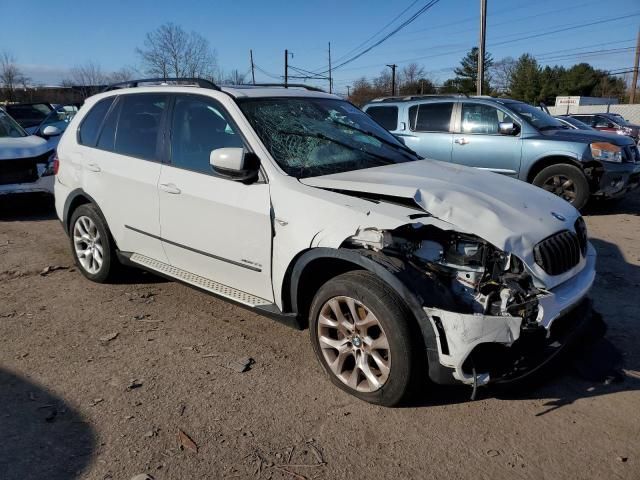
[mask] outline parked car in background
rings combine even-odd
[[[563,198],[579,209],[585,206],[591,195],[608,198],[619,197],[639,185],[640,179],[640,163],[637,149],[622,147],[613,143],[611,138],[596,131],[572,129],[540,109],[519,101],[486,97],[469,97],[461,95],[435,95],[380,98],[364,106],[365,111],[412,149],[424,157],[475,167],[520,179],[545,189]]]
[[[594,131],[595,129],[581,121],[575,118],[568,115],[559,115],[554,117],[568,127],[574,129],[583,130]]]
[[[597,114],[570,114],[570,116],[579,120],[597,130],[607,132],[614,133],[631,137],[638,144],[640,140],[640,126],[631,123],[626,120],[619,114],[605,113],[599,113]]]
[[[56,211],[69,237],[69,247],[80,272],[92,281],[105,282],[121,262],[161,274],[299,327],[309,327],[313,351],[334,385],[368,402],[394,406],[425,369],[435,383],[476,386],[519,379],[555,357],[562,347],[580,338],[597,320],[587,296],[595,276],[595,251],[588,241],[585,223],[573,206],[540,189],[512,179],[461,166],[421,159],[355,106],[334,95],[306,88],[263,86],[220,87],[204,80],[184,80],[192,85],[168,85],[167,79],[130,81],[89,99],[61,138],[55,186]]]
[[[2,109],[0,109],[0,194],[31,192],[40,192],[53,194],[55,152],[49,142],[40,136],[30,135]],[[48,127],[50,130],[45,129],[45,133],[56,133],[51,130],[56,127]]]
[[[27,133],[41,136],[44,138],[49,138],[53,135],[44,135],[45,128],[52,126],[56,128],[58,133],[53,136],[61,135],[77,111],[68,110],[63,106],[56,106],[46,103],[22,103],[20,104],[9,104],[4,107],[8,114],[12,116],[25,130]]]

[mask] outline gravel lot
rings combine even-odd
[[[594,210],[586,217],[593,243],[599,252],[598,275],[592,297],[609,326],[607,337],[624,355],[624,382],[607,384],[579,379],[570,368],[557,368],[557,375],[529,391],[508,394],[482,389],[477,401],[469,402],[469,388],[426,389],[409,408],[386,409],[365,404],[332,387],[312,354],[307,331],[297,331],[179,284],[141,273],[132,273],[123,284],[93,285],[74,269],[67,240],[49,202],[39,197],[0,197],[0,479],[126,479],[145,473],[159,479],[251,478],[256,479],[411,478],[640,479],[640,191],[616,206]],[[240,374],[230,363],[246,357],[256,360],[249,371]]]

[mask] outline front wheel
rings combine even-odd
[[[546,167],[535,176],[533,180],[533,184],[559,196],[570,203],[578,210],[582,209],[586,204],[590,195],[590,189],[587,179],[582,171],[575,166],[567,164],[557,164]]]
[[[310,318],[310,332],[313,348],[321,364],[333,383],[350,394],[371,403],[392,407],[401,401],[409,387],[412,374],[413,344],[408,323],[407,309],[394,291],[370,272],[354,271],[335,277],[320,288],[312,302]]]

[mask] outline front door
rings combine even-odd
[[[248,184],[217,176],[209,164],[210,152],[218,148],[233,147],[248,148],[223,106],[210,97],[183,94],[176,95],[170,126],[171,163],[163,166],[159,179],[160,223],[162,243],[172,266],[272,302],[271,267],[272,228],[271,223],[269,185],[263,180]]]
[[[491,105],[469,102],[460,102],[460,120],[453,137],[452,162],[488,170],[516,177],[520,169],[522,143],[520,135],[503,135],[499,133],[499,122],[511,122],[516,123],[506,112]]]

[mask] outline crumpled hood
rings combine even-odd
[[[561,230],[573,230],[573,225],[580,213],[567,202],[548,192],[519,180],[472,168],[431,160],[423,160],[303,179],[299,180],[305,185],[340,191],[359,192],[384,196],[411,198],[423,209],[431,215],[454,225],[461,231],[474,234],[488,241],[504,251],[515,254],[529,265],[533,264],[533,247],[541,240]]]
[[[40,137],[31,135],[32,136],[20,137],[4,137],[0,138],[0,160],[26,158],[38,156],[43,154],[50,149],[47,141]]]

